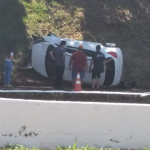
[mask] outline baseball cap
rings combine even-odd
[[[78,48],[80,49],[83,49],[83,46],[81,45],[80,44]]]

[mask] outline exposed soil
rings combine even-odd
[[[110,42],[112,43],[116,43],[118,47],[122,50],[124,59],[123,62],[123,80],[131,81],[136,80],[137,82],[150,83],[150,71],[149,66],[150,62],[149,55],[150,41],[149,43],[150,35],[150,30],[149,26],[150,22],[150,5],[149,0],[111,0],[113,1],[105,0],[104,1],[98,0],[37,0],[0,0],[0,54],[0,76],[2,76],[4,64],[3,66],[4,60],[3,55],[7,46],[11,46],[14,53],[15,64],[21,64],[24,57],[29,55],[33,42],[32,35],[41,36],[46,36],[50,31],[56,34],[60,37],[87,41],[98,42],[105,44]],[[17,70],[14,75],[18,75]]]

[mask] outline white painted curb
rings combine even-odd
[[[114,92],[108,91],[68,91],[58,90],[60,91],[56,90],[0,90],[0,93],[51,93],[49,94],[60,93],[60,94],[67,93],[72,94],[76,93],[79,94],[77,93],[82,94],[106,94],[110,95],[108,94],[113,95],[131,95],[144,97],[145,96],[150,96],[150,92],[143,92],[145,93],[141,92],[137,93],[139,92],[116,92],[112,91]]]

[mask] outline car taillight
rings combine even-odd
[[[117,58],[117,54],[114,52],[109,52],[107,53],[113,56],[113,57]]]

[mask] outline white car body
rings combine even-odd
[[[90,55],[95,52],[96,46],[99,45],[101,46],[101,51],[105,56],[106,60],[112,59],[110,66],[112,66],[112,68],[107,67],[107,65],[105,65],[105,71],[101,75],[100,81],[101,85],[108,86],[115,86],[120,82],[122,74],[123,66],[123,58],[122,53],[120,49],[116,47],[106,47],[99,43],[84,41],[73,40],[71,39],[60,38],[54,35],[49,35],[51,36],[44,36],[42,41],[38,42],[35,42],[32,47],[32,67],[40,74],[45,77],[51,77],[51,74],[55,75],[54,74],[53,70],[52,72],[52,67],[54,70],[54,64],[53,60],[50,60],[49,49],[51,49],[51,47],[57,47],[57,44],[58,46],[63,39],[67,42],[65,62],[64,80],[67,81],[71,81],[71,71],[69,71],[69,63],[72,53],[69,52],[72,51],[77,50],[77,49],[79,45],[83,45],[85,52],[89,55],[88,53],[90,53]],[[92,82],[92,73],[87,72],[85,76],[84,83],[91,84]],[[88,67],[89,67],[92,56],[87,56],[88,62]],[[108,53],[111,53],[116,54],[117,58],[116,58],[110,54]],[[109,72],[113,75],[111,76],[110,74],[109,76]],[[110,81],[107,80],[112,80]]]

